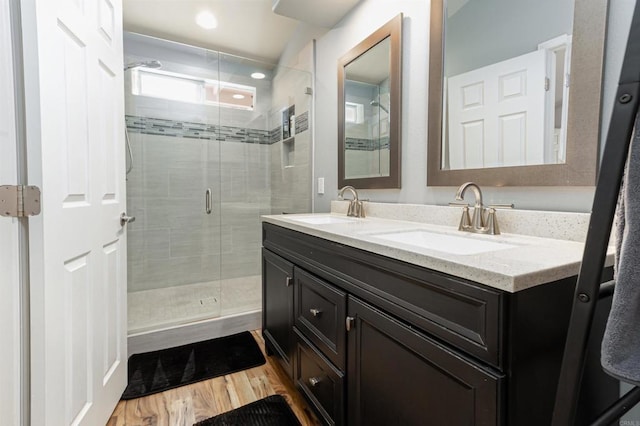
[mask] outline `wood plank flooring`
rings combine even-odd
[[[267,363],[258,367],[200,382],[141,398],[119,402],[107,424],[109,426],[190,426],[194,423],[241,406],[273,394],[280,394],[286,399],[303,426],[315,426],[320,424],[306,402],[290,383],[278,363],[265,355]],[[260,331],[251,332],[265,354],[264,343]]]

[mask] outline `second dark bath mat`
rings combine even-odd
[[[198,422],[193,426],[301,426],[299,422],[284,398],[280,395],[273,395],[262,399],[214,417]]]

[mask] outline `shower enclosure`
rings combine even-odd
[[[198,327],[204,339],[260,327],[261,291],[261,214],[289,212],[309,212],[311,208],[310,132],[311,76],[308,72],[265,64],[243,58],[132,33],[125,33],[125,105],[128,148],[127,201],[129,213],[137,219],[128,225],[128,311],[130,339],[155,334],[170,330],[187,333],[190,327]]]

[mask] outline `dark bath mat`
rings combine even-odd
[[[233,410],[199,422],[193,426],[300,426],[299,422],[284,398],[280,395],[273,395],[243,406]]]
[[[128,362],[128,384],[121,398],[125,400],[144,396],[200,381],[232,373],[264,364],[266,361],[251,333],[247,331],[242,333],[162,350],[132,355]]]

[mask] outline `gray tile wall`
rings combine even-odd
[[[129,133],[134,159],[134,167],[128,177],[128,210],[138,219],[129,225],[128,238],[129,261],[128,266],[129,292],[259,274],[260,215],[270,213],[270,192],[269,173],[270,145],[256,143],[242,143],[143,133]],[[214,210],[209,216],[205,212],[205,190],[212,188]]]

